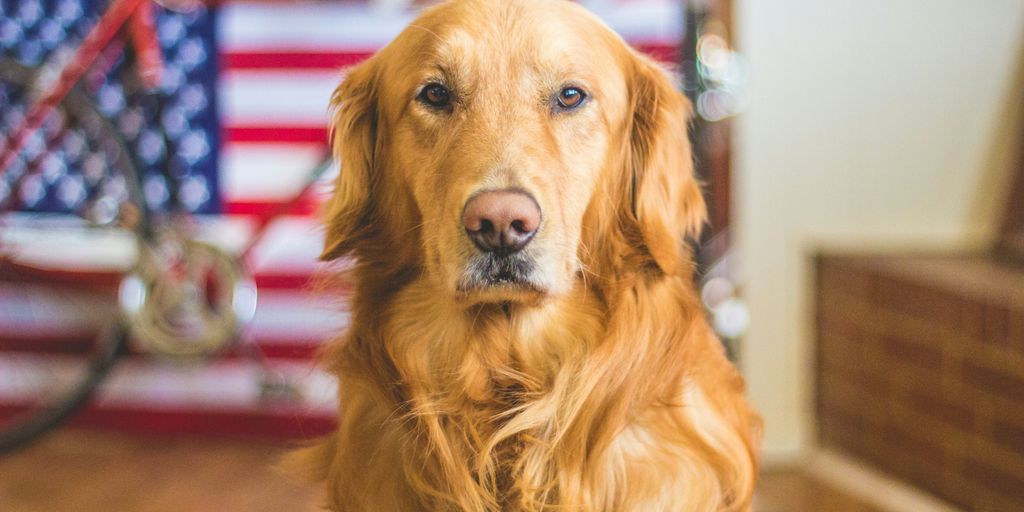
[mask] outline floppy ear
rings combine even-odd
[[[324,215],[326,230],[325,246],[320,259],[331,260],[351,252],[357,242],[366,235],[369,223],[370,193],[375,164],[377,122],[376,107],[376,59],[372,58],[351,69],[343,81],[333,92],[330,105],[331,116],[330,135],[335,160],[341,163],[341,170],[336,180],[332,198],[327,203]]]
[[[706,208],[701,189],[695,177],[688,135],[688,128],[691,111],[690,103],[676,87],[666,71],[648,58],[637,54],[634,59],[631,88],[632,111],[627,168],[629,174],[626,185],[630,202],[626,222],[640,234],[644,251],[664,274],[673,275],[681,270],[684,243],[687,236],[697,237],[706,219]]]

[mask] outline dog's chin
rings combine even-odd
[[[501,285],[484,285],[479,287],[458,291],[459,302],[466,306],[483,305],[501,305],[514,304],[528,306],[540,305],[548,295],[544,291],[528,285],[517,285],[503,284]]]
[[[548,294],[548,287],[538,277],[536,266],[529,258],[519,254],[500,256],[484,254],[474,257],[466,266],[456,287],[457,295],[460,301],[468,305],[479,304],[539,304]]]

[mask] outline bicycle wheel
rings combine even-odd
[[[135,262],[139,236],[149,231],[135,164],[120,135],[77,87],[58,105],[5,170],[0,168],[0,308],[0,423],[0,453],[14,449],[66,420],[70,415],[86,403],[115,362],[128,338],[117,308],[116,290],[122,274]],[[0,60],[0,133],[9,133],[21,122],[34,96],[35,71],[11,60]],[[10,142],[0,139],[0,151]]]

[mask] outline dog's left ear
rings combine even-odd
[[[631,205],[626,225],[633,223],[641,238],[646,254],[664,274],[675,275],[681,271],[686,236],[697,238],[706,218],[706,207],[700,186],[695,177],[688,133],[691,108],[689,101],[676,87],[668,72],[648,58],[637,54],[633,60],[634,67],[630,87],[632,105],[631,128],[629,132],[630,151],[627,165]]]

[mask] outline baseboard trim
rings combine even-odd
[[[806,458],[806,451],[800,447],[794,446],[765,446],[761,451],[759,464],[761,470],[766,471],[781,469],[787,469],[799,466]]]
[[[855,497],[886,512],[962,512],[958,508],[925,492],[878,471],[848,456],[829,450],[818,450],[809,454],[805,460],[804,467],[807,475]]]

